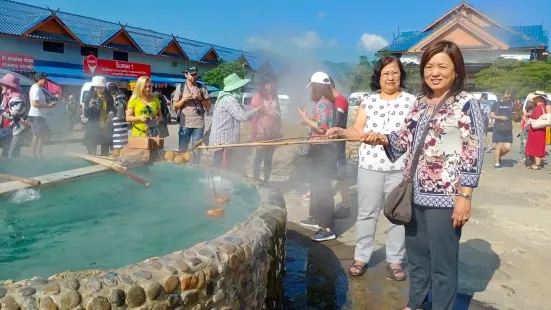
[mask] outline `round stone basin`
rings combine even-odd
[[[6,174],[29,178],[39,176],[60,172],[67,170],[75,169],[90,166],[90,164],[85,161],[77,159],[54,157],[55,158],[36,159],[26,158],[0,159],[0,174]],[[0,183],[8,181],[0,179]]]
[[[227,232],[236,224],[245,220],[259,205],[260,199],[256,188],[237,178],[215,176],[214,181],[218,192],[229,193],[230,200],[225,206],[225,217],[211,218],[205,215],[208,209],[218,207],[213,204],[213,194],[208,171],[203,168],[191,167],[166,163],[157,163],[148,167],[144,166],[129,170],[152,183],[148,189],[116,173],[85,177],[72,182],[42,189],[37,200],[26,202],[14,201],[15,192],[0,202],[0,280],[12,279],[16,281],[37,276],[45,277],[65,271],[81,271],[93,269],[112,269],[139,262],[151,257],[160,256],[190,247],[196,243],[213,239]]]

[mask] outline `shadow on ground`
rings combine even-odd
[[[314,233],[293,223],[288,223],[288,228],[286,246],[286,273],[284,281],[285,289],[284,309],[351,309],[374,310],[401,309],[407,302],[408,282],[398,283],[389,279],[385,266],[385,248],[383,247],[374,252],[370,263],[370,267],[364,276],[359,278],[352,278],[347,273],[347,269],[353,261],[353,247],[341,243],[335,240],[323,243],[316,243],[311,241],[310,236]],[[470,240],[460,245],[466,251],[471,251],[470,255],[483,255],[484,259],[480,266],[468,266],[474,268],[475,277],[470,272],[464,276],[471,281],[465,294],[458,294],[455,309],[460,310],[491,310],[495,308],[474,300],[472,295],[485,289],[494,272],[499,266],[499,258],[492,252],[488,252],[484,240]],[[430,303],[422,309],[427,310],[432,309]]]

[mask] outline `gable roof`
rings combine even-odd
[[[494,21],[484,14],[474,8],[464,1],[457,6],[449,11],[441,17],[434,22],[427,26],[423,31],[433,30],[437,28],[441,25],[446,23],[449,19],[454,18],[454,15],[464,10],[473,12],[481,18],[489,22],[489,24],[495,26],[500,27],[502,26]]]
[[[476,26],[480,31],[482,35],[489,36],[496,40],[503,42],[510,48],[547,48],[549,45],[548,33],[544,29],[542,25],[516,26],[506,27],[499,25],[466,3],[462,3],[422,31],[410,31],[400,32],[384,50],[392,52],[406,52],[433,34],[447,27],[452,23],[456,23],[456,19],[461,19],[468,23],[476,24],[470,16],[465,16],[459,13],[456,14],[458,8],[467,8],[473,10],[478,14],[486,19],[490,22],[490,26]]]
[[[53,40],[63,42],[80,44],[98,47],[106,47],[158,56],[161,52],[162,56],[177,57],[182,57],[182,55],[174,55],[162,52],[173,39],[171,35],[165,34],[150,30],[129,26],[123,27],[118,23],[111,22],[59,11],[56,15],[59,20],[80,42],[74,42],[66,37],[48,33],[35,32],[31,35],[36,38]],[[52,13],[49,9],[9,0],[0,0],[0,34],[5,34],[21,36],[28,30],[51,17]],[[249,64],[258,60],[267,61],[264,57],[249,52],[247,57],[240,51],[184,38],[176,37],[176,42],[189,59],[196,62],[206,62],[202,60],[211,50],[222,58],[236,60],[243,55]],[[135,44],[137,49],[130,48],[116,44],[103,45],[123,30]],[[262,66],[261,64],[250,65],[251,69]]]

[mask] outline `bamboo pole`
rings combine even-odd
[[[294,141],[272,142],[267,142],[269,143],[264,142],[242,143],[237,144],[215,145],[205,145],[197,147],[199,149],[216,149],[220,148],[241,147],[269,146],[295,145],[300,144],[320,144],[336,142],[361,142],[361,139],[331,139],[327,140],[323,140],[303,141]]]
[[[22,177],[12,175],[4,174],[0,174],[0,179],[4,179],[12,181],[19,181],[33,186],[37,186],[41,185],[41,182],[40,181]]]
[[[82,154],[69,152],[64,154],[69,156],[83,159],[103,166],[111,169],[117,172],[142,185],[147,187],[151,185],[149,182],[127,171],[126,167],[116,164],[108,160],[100,158],[93,156]]]
[[[108,159],[84,154],[70,152],[66,152],[65,155],[68,156],[83,159],[103,166],[107,167],[120,173],[122,172],[126,172],[128,170],[126,167],[117,164]]]

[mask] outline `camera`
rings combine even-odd
[[[203,115],[205,114],[205,110],[202,104],[200,103],[196,103],[195,106],[195,112],[199,115]]]

